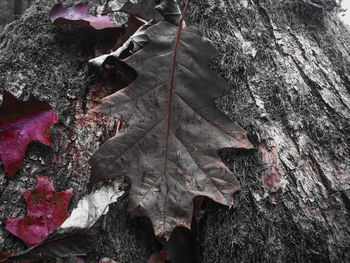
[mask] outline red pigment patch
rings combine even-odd
[[[57,193],[55,191],[52,183],[48,177],[38,177],[36,188],[32,190],[23,189],[22,191],[27,205],[27,216],[24,218],[6,218],[5,222],[6,226],[5,228],[11,233],[24,241],[28,247],[36,245],[42,241],[68,218],[67,208],[72,194],[72,189]]]
[[[269,169],[263,173],[263,177],[264,187],[268,189],[279,186],[279,184],[281,180],[281,175],[278,169],[277,162],[278,162],[277,147],[275,146],[271,147],[271,149],[268,149],[265,143],[261,143],[259,146],[260,151],[261,151],[264,162],[265,162],[269,164]]]
[[[281,179],[281,175],[276,167],[270,167],[270,169],[266,172],[264,174],[264,185],[269,189],[273,188],[273,187],[278,185],[279,184]]]

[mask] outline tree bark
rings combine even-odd
[[[349,218],[350,191],[349,140],[350,95],[349,68],[349,33],[335,14],[335,3],[330,1],[275,1],[271,0],[235,1],[221,0],[214,3],[208,1],[206,6],[198,1],[192,1],[189,13],[193,21],[198,24],[206,36],[212,39],[223,55],[215,66],[232,85],[232,94],[218,102],[231,118],[242,125],[249,133],[258,151],[246,153],[227,150],[222,153],[222,157],[239,178],[242,188],[234,208],[227,211],[212,204],[207,207],[208,212],[202,223],[200,235],[203,251],[203,262],[247,262],[346,262],[350,259]]]
[[[243,190],[237,195],[234,207],[226,208],[206,199],[203,206],[205,213],[197,231],[197,240],[201,249],[198,262],[348,262],[350,258],[350,69],[350,31],[338,20],[336,2],[332,0],[301,0],[289,1],[267,0],[190,0],[188,15],[191,22],[198,25],[203,35],[210,39],[222,54],[212,64],[213,68],[230,82],[232,93],[216,101],[220,108],[231,118],[248,131],[251,140],[255,146],[254,151],[225,149],[218,151],[226,165],[234,172],[241,184]],[[55,1],[38,0],[24,17],[10,25],[0,37],[0,91],[7,90],[24,100],[32,91],[39,99],[48,101],[58,113],[59,121],[51,130],[52,144],[51,148],[33,142],[27,150],[24,165],[12,181],[0,167],[0,218],[25,216],[25,206],[20,192],[21,188],[34,188],[36,175],[46,175],[52,179],[57,191],[73,187],[74,195],[69,211],[87,191],[89,172],[87,161],[99,145],[115,133],[117,121],[107,116],[96,116],[89,113],[95,98],[97,88],[86,70],[87,55],[95,47],[96,31],[63,25],[59,26],[51,25],[48,14]],[[87,262],[97,262],[102,257],[109,257],[119,262],[146,262],[151,253],[159,250],[160,246],[154,237],[149,221],[141,218],[130,221],[126,213],[127,197],[111,207],[106,226],[95,249],[87,258]],[[20,241],[7,233],[2,223],[0,230],[0,251],[25,247]],[[103,5],[103,1],[96,0],[91,6]],[[66,5],[80,1],[62,1]]]

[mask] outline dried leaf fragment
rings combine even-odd
[[[115,181],[112,185],[104,186],[100,189],[93,192],[82,198],[79,202],[77,206],[72,212],[69,218],[61,225],[60,229],[77,228],[87,229],[91,227],[99,218],[107,213],[109,208],[109,205],[117,201],[119,197],[123,195],[124,191],[118,189],[119,187],[119,183]]]
[[[0,109],[0,156],[4,165],[5,171],[10,175],[14,175],[18,169],[22,167],[25,151],[29,143],[36,140],[48,146],[50,145],[50,138],[49,133],[51,125],[57,122],[57,113],[51,109],[50,105],[37,99],[31,94],[28,100],[23,102],[19,100],[10,93],[5,91],[3,95],[3,103]]]

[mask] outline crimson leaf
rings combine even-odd
[[[104,186],[100,189],[89,194],[80,200],[77,206],[72,212],[70,217],[41,243],[25,251],[16,254],[11,257],[11,259],[18,260],[36,260],[39,255],[41,259],[52,259],[63,258],[72,260],[76,262],[74,257],[84,255],[93,250],[96,244],[100,231],[101,224],[105,215],[108,211],[110,204],[116,202],[120,196],[124,194],[120,182],[115,181],[112,185]]]
[[[67,257],[80,256],[86,255],[88,253],[95,247],[98,237],[102,223],[103,217],[88,229],[73,229],[69,232],[60,233],[59,231],[56,231],[50,235],[41,243],[22,252],[13,255],[9,258],[16,261],[21,261],[25,260],[30,262],[39,258],[48,259],[54,259]]]
[[[38,177],[36,188],[32,190],[24,189],[22,190],[28,209],[28,215],[24,218],[8,218],[5,220],[6,228],[8,231],[20,238],[29,246],[33,246],[38,244],[43,240],[59,226],[65,221],[68,216],[67,211],[67,207],[73,191],[71,189],[58,193],[54,191],[53,185],[49,178],[45,177]]]
[[[123,129],[101,147],[90,159],[92,169],[91,182],[116,178],[124,174],[128,175],[132,184],[129,194],[129,212],[148,216],[152,221],[156,236],[168,237],[176,226],[190,227],[193,210],[193,198],[204,195],[224,205],[233,205],[233,195],[240,187],[234,176],[222,162],[217,153],[218,149],[227,147],[242,148],[252,148],[245,131],[219,111],[213,101],[229,91],[227,83],[208,68],[209,58],[215,56],[217,52],[210,42],[202,37],[198,29],[193,26],[182,28],[182,20],[177,27],[165,21],[161,21],[146,30],[149,43],[141,50],[126,58],[123,62],[135,69],[138,75],[135,81],[125,88],[103,99],[96,111],[112,115],[126,122]],[[117,49],[107,60],[111,57],[117,62],[119,53]]]
[[[46,145],[50,146],[50,139],[49,132],[51,125],[57,122],[57,113],[51,109],[50,105],[37,99],[31,94],[28,101],[23,102],[19,100],[10,93],[5,91],[3,95],[3,103],[0,109],[0,156],[4,165],[5,172],[13,176],[17,170],[21,168],[25,153],[26,148],[30,142],[37,140]]]

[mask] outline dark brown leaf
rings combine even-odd
[[[155,7],[155,8],[164,18],[167,21],[175,25],[178,25],[180,21],[182,16],[181,11],[176,1],[177,0],[165,0]]]
[[[128,21],[127,27],[125,32],[118,40],[115,47],[114,46],[114,50],[116,50],[120,47],[145,23],[143,22],[133,15],[130,15]]]
[[[91,182],[114,179],[124,174],[129,176],[132,184],[129,195],[129,212],[133,214],[143,214],[151,219],[156,235],[167,237],[176,226],[190,227],[193,210],[193,199],[198,196],[205,196],[225,205],[233,205],[233,195],[240,187],[234,176],[222,162],[217,153],[218,149],[227,147],[242,148],[252,148],[245,131],[219,111],[213,101],[229,91],[227,83],[208,68],[209,58],[215,56],[217,52],[210,42],[202,37],[197,28],[192,26],[182,29],[182,21],[178,27],[162,20],[145,31],[150,42],[143,49],[126,58],[125,63],[135,69],[138,75],[135,81],[123,89],[105,98],[96,110],[102,113],[110,114],[124,121],[124,128],[100,148],[93,156],[90,161],[92,168]],[[109,56],[116,60],[120,52],[116,51]]]
[[[166,261],[167,253],[163,251],[161,252],[152,254],[150,258],[149,259],[148,263],[165,263]]]

